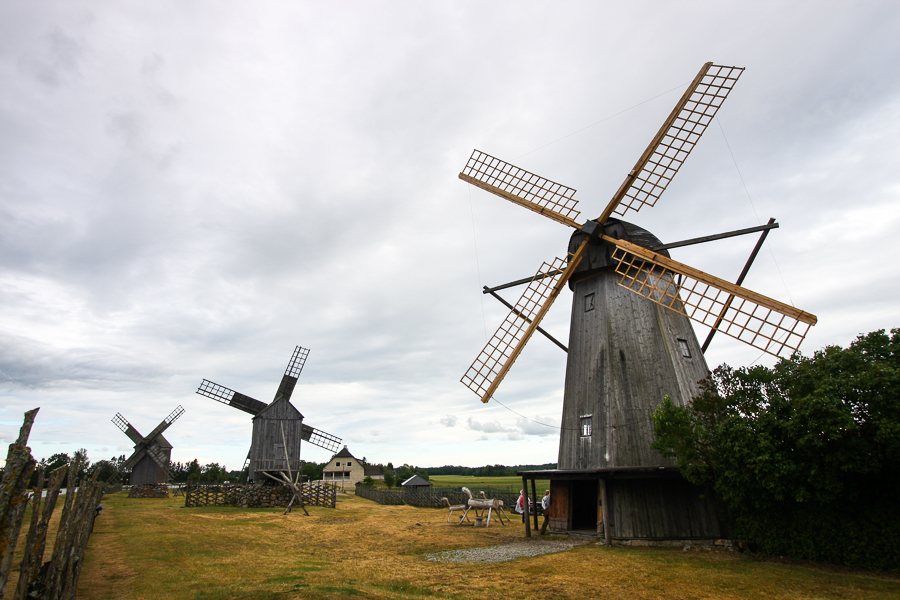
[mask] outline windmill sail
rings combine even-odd
[[[227,405],[237,408],[254,416],[266,408],[267,404],[208,380],[204,379],[201,384],[196,393],[206,396]]]
[[[481,397],[482,402],[487,402],[501,382],[580,261],[587,248],[589,240],[585,240],[574,254],[569,257],[568,266],[564,259],[556,258],[552,264],[544,263],[521,296],[515,307],[509,314],[461,379],[462,383]]]
[[[297,345],[286,369],[281,382],[275,396],[275,399],[282,397],[289,400],[292,394],[298,378],[304,366],[310,349],[303,348]]]
[[[613,214],[624,215],[630,210],[638,211],[645,206],[653,206],[687,158],[744,70],[744,68],[715,65],[706,62],[612,199],[598,220],[602,224]]]
[[[111,421],[133,441],[136,445],[142,442],[144,438],[120,413],[116,413],[115,417]]]
[[[159,435],[163,432],[185,412],[183,408],[179,405],[149,434],[146,439],[152,442]]]
[[[335,453],[339,450],[342,439],[305,424],[303,424],[301,430],[301,438],[305,441]]]
[[[810,328],[818,321],[815,316],[752,291],[703,272],[631,243],[604,236],[604,240],[617,245],[612,258],[617,261],[616,272],[621,275],[620,285],[659,304],[765,352],[778,357],[788,357],[796,351]],[[680,276],[677,284],[674,278],[675,274]]]
[[[577,228],[575,220],[580,213],[575,208],[578,201],[573,198],[576,190],[544,178],[475,149],[465,167],[459,175],[460,179],[561,223]]]

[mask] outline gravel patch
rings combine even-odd
[[[524,557],[530,557],[570,550],[578,544],[570,542],[533,541],[535,542],[518,542],[502,545],[483,548],[476,548],[462,549],[429,554],[424,555],[426,559],[433,562],[458,563],[493,563],[502,562]]]

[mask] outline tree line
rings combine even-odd
[[[556,468],[556,464],[506,466],[497,464],[478,467],[452,466],[447,465],[439,467],[420,467],[408,464],[395,468],[391,462],[371,465],[363,459],[359,461],[364,465],[379,467],[384,476],[385,485],[390,488],[397,486],[414,475],[418,475],[427,481],[433,475],[452,475],[482,477],[491,477],[514,476],[517,471],[552,469]],[[89,459],[86,449],[79,449],[71,456],[67,453],[56,453],[40,461],[47,472],[71,463],[76,455],[81,457],[81,467],[78,474],[79,478],[92,476],[95,472],[99,471],[98,479],[102,481],[118,481],[127,484],[131,473],[125,468],[126,456],[122,455],[93,462]],[[198,458],[187,462],[171,462],[169,468],[172,475],[172,483],[241,483],[247,475],[238,470],[230,470],[223,464],[216,462],[200,464]],[[317,481],[322,479],[324,469],[328,463],[305,462],[303,471],[307,481]]]

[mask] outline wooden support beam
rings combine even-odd
[[[736,282],[736,285],[741,285],[764,242],[770,229],[778,226],[774,218],[770,218],[768,222],[767,228],[763,230],[761,235]],[[705,354],[715,334],[734,298],[734,295],[730,295],[721,312],[714,326],[709,333],[700,350]]]
[[[607,497],[607,493],[606,480],[601,478],[599,481],[600,498],[602,511],[602,516],[604,535],[604,541],[607,546],[611,545],[611,541],[609,527],[609,513]]]
[[[485,294],[489,294],[500,302],[518,316],[525,320],[526,322],[531,323],[531,319],[522,315],[520,311],[506,301],[493,291],[484,286]],[[564,351],[568,353],[568,348],[539,326],[535,329],[542,334]],[[558,273],[560,271],[554,271],[554,273]],[[542,278],[548,275],[543,275]]]
[[[531,530],[529,516],[528,487],[526,478],[523,474],[522,481],[522,489],[524,517],[525,531],[525,538],[531,538]]]
[[[496,291],[529,283],[532,281],[542,279],[546,277],[551,277],[563,272],[563,270],[559,269],[540,274],[536,276],[521,279],[490,288],[484,286],[483,294],[487,294]]]
[[[775,228],[779,228],[779,224],[775,222],[775,218],[771,218],[767,224],[739,230],[684,240],[667,244],[662,244],[651,249],[656,252],[672,248],[681,247],[723,239],[762,231],[766,233],[770,230]]]

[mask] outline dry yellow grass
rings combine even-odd
[[[494,522],[488,530],[446,524],[447,511],[399,506],[383,506],[352,496],[343,497],[336,510],[312,507],[308,518],[296,511],[285,517],[276,509],[182,508],[182,499],[136,500],[117,494],[104,499],[106,508],[97,522],[79,587],[79,600],[146,599],[192,599],[196,600],[326,598],[538,598],[542,599],[635,598],[900,598],[900,577],[818,566],[757,561],[743,555],[722,551],[688,551],[659,549],[609,548],[590,542],[565,552],[487,565],[429,562],[423,555],[445,550],[496,545],[524,540],[524,528],[519,521],[505,528]]]

